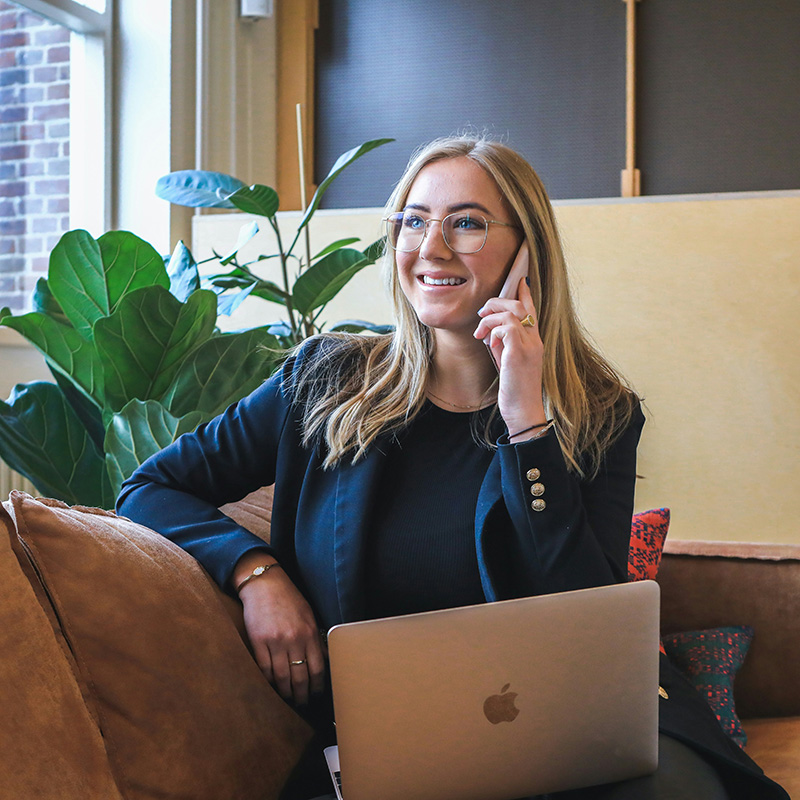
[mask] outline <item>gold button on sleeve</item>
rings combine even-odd
[[[530,491],[533,496],[538,497],[544,494],[545,490],[545,486],[541,483],[535,483],[530,487]]]
[[[541,474],[539,469],[535,468],[532,468],[527,471],[526,476],[528,480],[532,482],[537,480]]]
[[[545,509],[547,503],[543,499],[537,498],[531,502],[531,508],[535,511],[539,512]]]

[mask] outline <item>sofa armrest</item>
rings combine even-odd
[[[667,633],[729,625],[751,625],[755,632],[749,654],[736,680],[736,707],[741,717],[763,717],[800,715],[800,686],[793,676],[800,674],[800,545],[747,544],[716,542],[667,541],[658,577],[662,592],[662,632]]]

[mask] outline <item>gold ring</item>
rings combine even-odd
[[[291,660],[290,663],[291,666],[298,666],[302,665],[306,663],[305,659],[301,660]]]
[[[532,315],[528,314],[525,318],[520,321],[523,327],[529,327],[531,328],[536,326],[536,322]]]

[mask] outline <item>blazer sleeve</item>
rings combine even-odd
[[[556,436],[552,433],[528,442],[499,445],[502,492],[513,525],[514,550],[522,562],[526,593],[533,594],[562,591],[626,581],[636,473],[636,451],[644,421],[642,411],[638,407],[628,426],[606,452],[598,474],[592,480],[584,479],[568,470]]]
[[[218,417],[183,436],[147,460],[123,483],[116,507],[117,512],[162,534],[188,552],[201,563],[222,588],[226,588],[236,563],[247,552],[257,549],[272,551],[264,541],[240,526],[217,509],[220,505],[240,499],[257,488],[274,483],[279,449],[286,429],[291,427],[292,406],[286,393],[285,380],[290,367],[287,363],[282,370],[245,398],[232,405]]]

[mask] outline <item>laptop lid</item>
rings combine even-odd
[[[343,797],[348,800],[500,800],[605,783],[651,773],[657,766],[659,587],[654,581],[645,581],[334,626],[328,637]]]

